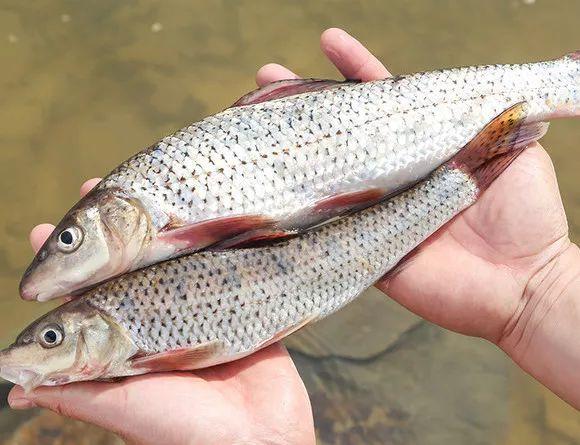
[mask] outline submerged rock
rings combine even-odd
[[[124,445],[123,441],[113,434],[88,424],[59,416],[49,411],[40,411],[37,415],[19,426],[9,439],[5,440],[1,445]]]
[[[370,288],[354,302],[331,316],[313,325],[303,329],[285,340],[286,347],[311,357],[324,358],[332,356],[355,359],[369,359],[396,344],[402,335],[420,323],[420,318],[392,301],[376,288]]]
[[[372,292],[346,308],[343,313],[329,319],[319,334],[316,324],[307,335],[316,339],[323,337],[325,341],[316,343],[317,349],[299,339],[289,343],[290,350],[311,397],[319,443],[344,445],[405,444],[439,445],[453,443],[485,444],[498,442],[509,426],[508,404],[509,396],[509,376],[506,358],[497,348],[481,340],[460,336],[401,313],[404,309]],[[362,333],[355,326],[361,326],[359,316],[365,314],[373,326],[370,332]],[[348,330],[341,330],[340,326],[351,326]],[[380,320],[392,320],[386,324]],[[350,324],[357,318],[357,324]]]

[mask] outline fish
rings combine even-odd
[[[195,370],[239,359],[282,339],[306,325],[326,317],[353,300],[386,273],[394,273],[419,245],[455,216],[473,204],[499,174],[534,140],[545,131],[545,123],[525,123],[525,103],[516,105],[495,120],[465,149],[412,188],[378,204],[277,244],[215,251],[207,250],[158,263],[107,281],[51,311],[24,329],[13,344],[0,352],[0,376],[29,390],[41,385],[54,386],[78,381],[99,380],[156,372]]]
[[[67,294],[77,294],[99,283],[128,272],[191,253],[280,242],[369,207],[409,189],[468,145],[492,120],[518,103],[526,103],[526,122],[543,122],[556,117],[580,116],[580,51],[555,60],[517,65],[494,65],[449,69],[401,76],[370,82],[295,79],[276,82],[247,94],[227,109],[184,128],[150,146],[118,166],[64,216],[26,270],[19,286],[23,299],[43,301]]]

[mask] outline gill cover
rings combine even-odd
[[[20,334],[12,345],[0,352],[0,377],[22,386],[27,391],[41,385],[56,385],[85,380],[92,380],[105,377],[109,374],[115,375],[125,368],[128,359],[136,353],[137,349],[131,340],[114,321],[86,303],[82,298],[65,304],[52,311],[31,324]]]

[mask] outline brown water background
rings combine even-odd
[[[17,295],[17,282],[31,256],[27,232],[38,222],[56,222],[77,199],[79,183],[88,178],[102,175],[131,154],[188,123],[223,109],[253,87],[254,72],[262,64],[273,61],[285,64],[300,74],[311,77],[338,77],[318,49],[318,35],[329,26],[342,26],[368,45],[394,74],[460,65],[528,61],[557,57],[580,47],[580,2],[571,0],[308,1],[80,0],[0,1],[0,345],[5,346],[29,320],[46,311],[48,306],[21,302]],[[580,415],[521,372],[494,347],[482,341],[453,334],[418,319],[372,290],[344,311],[288,342],[312,396],[320,444],[580,444]],[[113,444],[117,439],[91,428],[39,412],[19,413],[0,410],[0,444]],[[555,122],[543,142],[553,156],[574,239],[580,241],[579,121]],[[2,407],[7,385],[0,392]]]

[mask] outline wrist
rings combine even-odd
[[[553,391],[576,407],[580,409],[580,390],[577,385],[580,366],[580,343],[577,339],[580,325],[580,248],[569,242],[565,248],[532,276],[522,297],[520,309],[507,326],[505,331],[498,344],[519,366]]]

